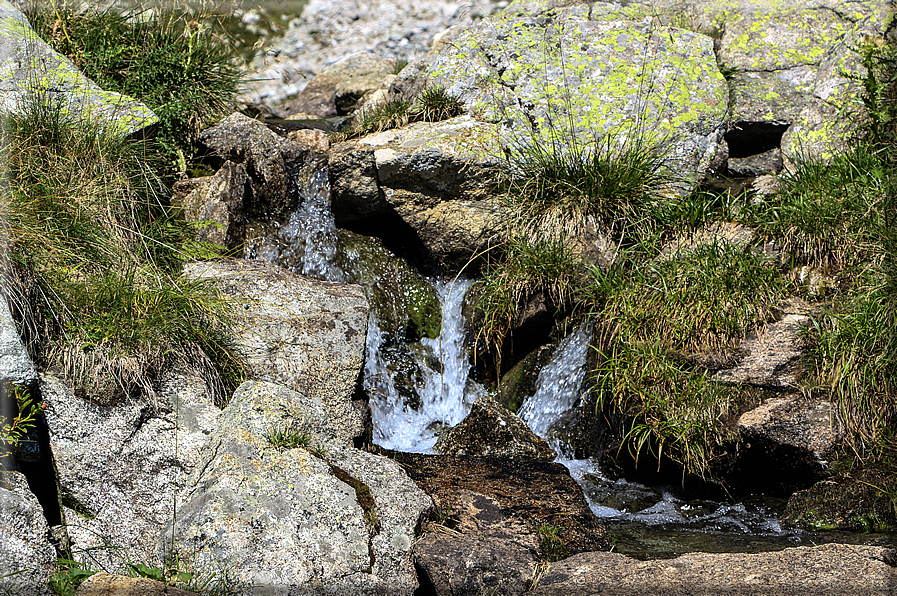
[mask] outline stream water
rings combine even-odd
[[[570,459],[573,450],[551,434],[552,427],[581,402],[587,364],[591,326],[585,321],[561,341],[539,375],[534,394],[525,399],[518,413],[534,432],[549,441],[560,455],[557,461],[565,465],[582,488],[591,509],[614,534],[617,551],[641,557],[667,557],[689,552],[750,552],[826,542],[868,543],[880,537],[867,534],[806,532],[781,526],[777,520],[785,501],[758,497],[732,502],[682,499],[674,487],[642,485],[608,477],[595,461]],[[388,355],[396,340],[381,330],[381,322],[373,315],[369,322],[364,380],[372,411],[375,443],[391,450],[431,453],[441,429],[461,423],[476,398],[486,390],[469,378],[471,367],[465,343],[468,324],[463,314],[463,297],[473,283],[469,280],[450,280],[428,280],[438,295],[442,310],[442,324],[438,338],[426,338],[402,347],[414,371],[412,386],[417,399],[412,400],[398,387],[396,369],[390,366]],[[246,256],[276,262],[309,276],[332,281],[346,281],[346,275],[333,260],[339,249],[339,239],[330,210],[329,182],[326,174],[319,171],[300,176],[300,206],[284,224],[274,227],[272,235],[248,247]]]

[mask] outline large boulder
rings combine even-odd
[[[734,469],[725,474],[726,480],[735,491],[743,493],[761,492],[783,496],[808,487],[831,474],[829,463],[835,456],[844,432],[837,418],[836,407],[831,402],[806,398],[800,395],[787,394],[768,398],[757,407],[741,415],[737,425],[742,443]]]
[[[252,186],[244,164],[240,164],[227,160],[214,175],[182,181],[175,184],[175,191],[178,202],[183,209],[185,219],[190,222],[203,222],[207,225],[197,230],[197,239],[217,245],[225,249],[232,250],[242,247],[244,230],[244,209],[252,204]]]
[[[250,378],[279,384],[321,400],[333,427],[338,431],[341,445],[351,445],[354,438],[363,435],[369,414],[365,402],[354,399],[363,364],[368,320],[368,302],[360,286],[311,280],[264,261],[229,260],[212,263],[189,263],[183,273],[190,278],[214,280],[218,288],[238,305],[234,317],[234,347],[247,363]]]
[[[467,115],[435,123],[416,123],[402,129],[384,131],[335,148],[340,157],[332,158],[343,177],[353,183],[340,182],[334,189],[334,204],[336,219],[344,221],[360,218],[361,213],[375,215],[394,210],[417,234],[428,250],[447,272],[459,272],[498,235],[501,225],[498,202],[489,194],[501,166],[498,157],[490,153],[496,146],[497,131],[494,125],[478,122]]]
[[[612,5],[584,3],[578,7],[560,1],[548,11],[507,10],[502,16],[480,21],[426,58],[427,66],[403,71],[394,85],[411,90],[439,84],[462,99],[476,119],[501,126],[501,145],[512,153],[532,144],[554,147],[562,151],[574,151],[598,138],[611,135],[611,147],[627,138],[665,145],[668,165],[687,187],[700,180],[716,157],[728,118],[728,86],[717,65],[713,40],[708,36],[664,24],[660,19],[634,19]]]
[[[567,596],[571,594],[612,594],[616,596],[629,596],[667,594],[722,594],[744,596],[758,596],[766,594],[827,596],[834,595],[892,595],[897,577],[894,567],[897,562],[897,552],[880,547],[828,544],[823,546],[790,548],[781,551],[752,554],[733,553],[725,554],[692,553],[668,560],[640,561],[617,553],[597,552],[579,554],[552,565],[532,592],[534,596]]]
[[[94,118],[114,131],[126,135],[133,134],[158,122],[158,118],[143,104],[127,96],[104,90],[88,79],[65,57],[56,52],[34,32],[24,15],[6,0],[0,0],[0,112],[10,113],[21,112],[32,101],[47,101],[74,115]]]
[[[163,527],[174,515],[179,494],[198,459],[198,452],[215,426],[220,411],[213,404],[201,376],[184,371],[164,375],[156,402],[131,400],[112,407],[103,407],[76,396],[67,382],[48,373],[41,376],[41,387],[50,438],[50,446],[57,462],[59,488],[70,539],[75,552],[90,549],[92,559],[105,570],[125,572],[125,562],[155,563],[155,545]]]
[[[481,396],[473,405],[470,412],[461,423],[441,433],[434,448],[435,452],[450,455],[465,455],[504,458],[515,460],[531,460],[552,461],[558,456],[544,439],[536,435],[513,413],[506,409],[489,396]]]
[[[356,103],[365,93],[376,88],[384,78],[392,74],[395,67],[394,61],[370,52],[356,52],[345,57],[321,71],[303,90],[297,97],[291,100],[277,110],[278,114],[285,117],[296,113],[309,114],[323,118],[346,114],[354,109]]]
[[[48,586],[49,571],[57,555],[48,538],[47,522],[40,504],[31,492],[24,476],[17,472],[0,472],[0,592],[20,596],[46,596],[51,593]]]
[[[395,461],[344,446],[338,430],[329,425],[321,400],[270,383],[246,382],[238,389],[201,455],[203,463],[190,479],[190,492],[180,508],[170,535],[175,554],[199,568],[224,570],[239,585],[252,585],[271,594],[311,595],[326,594],[412,594],[418,585],[410,554],[416,527],[433,503],[410,481]],[[169,548],[166,539],[160,540],[160,553]]]

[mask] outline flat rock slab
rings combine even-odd
[[[563,529],[560,538],[568,552],[573,553],[611,548],[606,531],[591,512],[581,490],[564,466],[556,463],[529,461],[511,461],[502,459],[465,456],[430,455],[389,452],[406,470],[411,478],[430,496],[441,510],[447,512],[459,510],[459,491],[470,491],[495,500],[502,515],[517,520],[532,531],[542,524],[550,524]]]
[[[804,346],[800,335],[802,328],[809,324],[811,309],[808,304],[798,301],[794,301],[786,305],[782,318],[759,332],[749,336],[740,349],[745,355],[734,368],[719,371],[713,376],[714,381],[736,384],[747,384],[761,387],[777,389],[795,387],[796,377],[802,369],[799,360],[804,353]]]
[[[816,547],[801,547],[756,554],[720,554],[692,553],[668,560],[640,561],[616,553],[602,552],[582,553],[552,565],[533,592],[533,596],[582,596],[594,594],[624,596],[654,596],[687,594],[693,596],[729,595],[750,596],[772,595],[783,596],[889,595],[897,593],[897,575],[894,568],[897,558],[895,551],[878,547],[829,544]]]
[[[101,572],[94,575],[83,582],[77,589],[76,596],[195,596],[195,592],[178,589],[160,582],[145,578],[136,578],[109,574]]]
[[[98,119],[122,134],[131,134],[159,122],[154,113],[143,104],[127,96],[104,90],[88,79],[66,58],[56,52],[34,32],[24,15],[7,1],[0,0],[0,112],[19,113],[27,102],[37,100],[58,103],[69,113]]]

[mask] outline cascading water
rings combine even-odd
[[[293,271],[307,276],[329,281],[345,281],[345,275],[335,263],[338,247],[338,240],[331,205],[330,185],[327,169],[314,166],[297,173],[297,189],[299,196],[299,206],[290,216],[286,223],[275,228],[274,234],[249,244],[246,249],[246,258],[253,258],[279,264]]]
[[[464,419],[482,388],[468,379],[471,368],[465,344],[465,321],[462,310],[464,296],[473,282],[459,279],[452,282],[435,282],[442,306],[442,325],[440,335],[435,339],[423,338],[413,356],[422,374],[415,387],[420,400],[418,407],[412,407],[398,389],[383,354],[384,336],[372,318],[369,327],[365,376],[365,385],[371,398],[375,443],[386,448],[422,453],[431,452],[437,440],[437,431],[441,428],[456,425]]]
[[[586,374],[586,364],[591,326],[587,320],[560,343],[551,360],[539,374],[534,395],[526,400],[517,413],[533,432],[549,441],[558,453],[564,451],[564,446],[558,440],[550,438],[549,430],[561,417],[572,409],[581,398]]]

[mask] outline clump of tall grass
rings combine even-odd
[[[442,86],[434,85],[425,87],[419,94],[409,99],[400,97],[390,99],[384,102],[377,103],[369,107],[362,107],[356,115],[354,124],[349,131],[340,134],[340,138],[352,138],[402,127],[414,122],[437,122],[463,114],[464,104],[460,99],[450,93]]]
[[[229,305],[208,284],[180,278],[180,266],[185,260],[213,255],[211,248],[192,240],[192,230],[167,203],[164,188],[154,172],[153,158],[145,143],[122,138],[95,121],[77,118],[61,103],[34,96],[14,114],[0,116],[3,161],[6,166],[2,190],[4,246],[8,261],[4,271],[33,354],[47,366],[61,365],[77,387],[103,401],[112,401],[136,393],[153,394],[153,377],[169,363],[191,355],[211,373],[210,382],[223,395],[222,379],[236,383],[242,367],[223,337],[229,322]]]
[[[145,103],[160,119],[155,135],[163,166],[169,171],[182,171],[193,152],[192,144],[197,134],[206,126],[233,111],[242,75],[232,60],[233,53],[221,23],[210,15],[187,10],[137,11],[126,15],[115,8],[98,9],[64,2],[60,4],[35,3],[27,16],[36,32],[102,88],[131,96]]]

